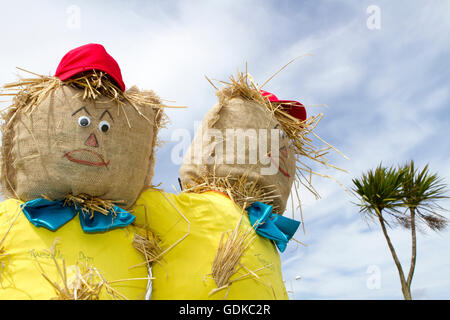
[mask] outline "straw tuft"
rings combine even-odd
[[[160,240],[152,233],[147,232],[147,235],[145,236],[135,233],[132,244],[134,248],[144,255],[146,262],[146,266],[151,266],[154,262],[158,262],[162,259],[161,255],[163,251],[159,245]]]
[[[193,183],[186,183],[183,187],[183,192],[203,193],[204,192],[213,190],[221,192],[227,195],[228,197],[242,208],[245,208],[255,202],[260,202],[274,206],[274,211],[279,207],[275,204],[274,199],[281,197],[275,193],[274,186],[262,186],[258,180],[248,180],[248,173],[237,177],[233,177],[229,175],[225,177],[219,177],[215,175],[215,169],[212,174],[205,175],[197,178],[191,178]]]
[[[224,232],[221,237],[218,249],[212,265],[212,272],[211,274],[218,288],[220,288],[229,285],[231,277],[239,271],[239,263],[243,254],[256,237],[255,233],[252,236],[252,229],[250,228],[245,231],[240,231],[241,220],[242,222],[242,214],[235,229],[230,232]]]
[[[98,212],[107,215],[111,212],[115,218],[116,214],[115,208],[116,204],[119,204],[125,202],[121,200],[114,201],[102,199],[97,197],[85,194],[77,194],[79,195],[67,194],[64,200],[64,206],[72,206],[76,209],[80,208],[83,214],[89,214],[90,218],[93,218],[94,212]],[[48,197],[42,196],[47,199],[50,200]]]
[[[26,70],[19,69],[37,76],[34,78],[23,78],[18,81],[4,85],[4,90],[1,96],[10,96],[14,97],[13,104],[8,108],[28,114],[32,113],[36,106],[40,104],[51,92],[60,87],[65,85],[73,87],[81,90],[81,96],[83,100],[88,99],[97,99],[101,97],[106,97],[117,103],[118,108],[125,112],[123,109],[125,102],[129,102],[138,113],[153,125],[153,123],[140,111],[139,107],[150,107],[160,109],[163,107],[160,100],[153,91],[141,91],[134,87],[127,91],[123,92],[109,75],[100,71],[92,70],[84,72],[70,79],[63,81],[56,77],[39,75]]]
[[[56,295],[52,300],[99,300],[102,290],[105,289],[105,291],[113,300],[122,299],[127,300],[127,298],[114,289],[111,285],[112,283],[136,280],[149,280],[149,278],[142,278],[127,279],[112,281],[107,281],[95,267],[86,263],[77,263],[71,275],[68,276],[69,273],[66,267],[65,260],[63,257],[60,265],[56,259],[55,248],[60,239],[56,238],[50,250],[43,250],[48,253],[54,263],[57,270],[60,281],[50,279],[50,278],[38,260],[35,258],[42,275],[47,282],[54,288]]]
[[[66,267],[64,257],[62,260],[62,265],[59,264],[56,258],[55,251],[56,246],[59,240],[60,239],[56,238],[50,250],[43,250],[48,253],[55,265],[60,279],[62,281],[51,280],[43,268],[39,261],[35,258],[42,275],[47,282],[53,287],[56,293],[56,297],[52,298],[52,300],[99,300],[101,291],[106,282],[96,268],[95,268],[86,264],[79,266],[77,263],[75,270],[75,274],[68,278],[68,273]]]
[[[295,153],[296,161],[296,180],[293,187],[299,204],[301,203],[299,196],[298,188],[300,184],[307,188],[317,199],[321,197],[312,185],[312,176],[315,175],[332,179],[342,186],[338,181],[332,177],[313,171],[312,167],[304,162],[305,158],[324,166],[346,172],[346,171],[336,166],[329,163],[326,157],[332,149],[347,159],[345,155],[318,136],[314,131],[324,114],[320,113],[307,119],[302,121],[292,116],[287,112],[286,107],[279,103],[270,102],[269,99],[261,94],[260,88],[255,82],[249,73],[238,72],[236,77],[231,76],[228,82],[218,81],[226,86],[220,90],[215,86],[217,96],[220,104],[224,104],[231,99],[236,98],[253,101],[266,107],[276,119],[284,132],[289,138]],[[311,135],[326,145],[320,148],[314,145]],[[270,204],[269,201],[259,201]],[[301,206],[299,206],[301,213]]]
[[[139,206],[143,206],[144,210],[145,225],[135,225],[140,229],[145,231],[145,236],[137,232],[134,235],[132,243],[133,247],[142,254],[143,254],[145,259],[145,263],[136,265],[135,267],[146,265],[149,270],[154,262],[160,263],[162,259],[163,251],[159,244],[161,241],[156,235],[149,230],[149,226],[147,213],[147,209],[145,205],[140,204]]]
[[[189,236],[191,223],[187,218],[169,199],[161,190],[157,190],[177,212],[184,219],[187,224],[187,229],[185,234],[176,241],[166,248],[163,251],[159,245],[160,239],[149,230],[149,225],[147,215],[147,210],[145,205],[143,205],[145,212],[145,226],[137,226],[145,230],[146,234],[145,237],[137,233],[135,233],[133,241],[133,246],[139,251],[144,254],[146,261],[133,267],[138,267],[142,265],[146,265],[150,270],[153,262],[160,263],[164,255],[175,247],[187,237]]]
[[[254,271],[250,270],[240,263],[242,257],[249,246],[250,246],[257,236],[253,231],[253,227],[246,230],[241,230],[241,223],[244,215],[242,210],[241,216],[235,229],[234,230],[222,233],[219,244],[212,266],[212,273],[207,275],[212,277],[217,287],[208,294],[211,295],[221,290],[228,289],[223,299],[226,299],[229,292],[230,287],[234,282],[252,277],[259,282],[259,276],[255,273],[272,265],[270,264],[262,267]],[[248,272],[232,280],[231,277],[239,273],[242,269]]]
[[[304,121],[302,121],[290,115],[284,106],[279,103],[270,102],[268,98],[262,95],[257,84],[253,80],[250,74],[239,72],[235,79],[232,75],[229,82],[221,82],[228,86],[217,92],[220,103],[224,103],[229,100],[238,97],[248,100],[253,101],[265,106],[274,116],[277,120],[285,133],[292,141],[295,152],[297,156],[304,156],[323,165],[337,169],[341,169],[329,164],[325,157],[331,148],[340,154],[340,152],[324,141],[313,132],[323,116],[322,112],[315,116],[311,116]],[[319,148],[313,145],[313,141],[308,135],[312,134],[318,138],[327,145],[325,148]],[[310,168],[299,162],[297,168],[306,169],[308,173],[313,173]]]

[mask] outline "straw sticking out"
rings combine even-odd
[[[275,204],[274,199],[281,197],[275,193],[274,186],[261,186],[258,180],[252,181],[248,179],[248,174],[244,174],[238,177],[231,177],[230,175],[225,177],[217,177],[214,170],[213,174],[206,175],[202,177],[194,179],[193,183],[184,185],[183,188],[183,192],[187,192],[200,193],[213,190],[221,192],[227,195],[243,209],[255,202],[262,202],[269,205],[273,205],[275,210],[279,208]]]
[[[303,57],[308,56],[313,56],[313,54],[306,54],[304,55],[298,56],[293,59],[290,61],[285,65],[281,68],[268,79],[260,86],[260,90],[261,89],[271,80],[284,69],[290,64],[294,62],[296,60]],[[247,65],[246,68],[247,69]],[[247,70],[246,71],[247,74]]]
[[[98,212],[107,215],[111,213],[116,216],[115,208],[116,204],[124,203],[122,200],[117,200],[115,201],[102,199],[92,196],[85,194],[79,194],[77,195],[67,194],[64,200],[64,205],[73,206],[75,209],[80,208],[84,214],[89,214],[90,218],[94,217],[94,212]],[[43,196],[49,200],[48,198]]]
[[[259,276],[255,273],[270,266],[270,264],[253,271],[249,269],[240,263],[242,257],[257,236],[250,227],[246,230],[240,230],[243,217],[243,210],[241,216],[235,229],[222,234],[219,244],[212,266],[212,273],[206,276],[211,276],[215,282],[217,288],[213,289],[209,294],[210,295],[227,288],[227,291],[223,299],[227,297],[230,287],[234,282],[245,279],[249,277],[253,277],[259,281]],[[232,280],[231,277],[239,272],[242,268],[246,273]]]
[[[144,255],[146,261],[145,263],[149,268],[155,262],[160,262],[163,251],[159,245],[160,239],[149,230],[149,226],[146,205],[140,204],[136,206],[143,206],[144,209],[145,225],[139,227],[145,230],[145,236],[135,232],[132,244],[134,248]]]
[[[111,281],[107,281],[95,267],[86,263],[82,264],[78,262],[75,266],[72,266],[73,270],[67,270],[65,260],[63,257],[60,265],[56,259],[55,250],[56,246],[59,242],[59,238],[56,238],[52,245],[50,250],[43,250],[48,253],[55,265],[59,279],[59,280],[52,280],[40,263],[37,258],[35,258],[42,275],[47,282],[54,288],[56,295],[52,300],[99,300],[102,290],[105,289],[105,292],[113,299],[122,299],[127,300],[127,298],[116,290],[110,286],[113,283],[137,280],[148,280],[148,278],[136,278]]]
[[[178,213],[185,221],[187,225],[187,229],[185,234],[176,241],[169,246],[163,250],[159,247],[160,240],[149,230],[149,226],[147,218],[147,210],[144,204],[146,224],[142,227],[146,230],[146,236],[144,237],[141,235],[135,233],[133,241],[133,246],[139,251],[145,255],[146,261],[132,267],[137,267],[143,265],[147,265],[149,268],[153,262],[159,262],[166,253],[171,250],[175,247],[187,237],[189,236],[190,232],[191,222],[187,218],[169,199],[160,189],[159,191],[166,200]]]
[[[99,300],[100,294],[105,282],[101,275],[95,268],[84,265],[80,268],[78,265],[75,270],[75,275],[69,278],[67,275],[67,271],[64,258],[62,261],[62,265],[59,264],[55,256],[55,248],[58,242],[58,237],[54,242],[50,250],[45,250],[51,257],[56,267],[59,277],[62,282],[51,280],[38,260],[36,259],[42,275],[47,282],[55,289],[56,295],[52,300]]]
[[[303,121],[291,116],[286,108],[285,104],[270,102],[268,98],[263,96],[260,91],[260,87],[256,84],[251,75],[247,73],[238,72],[236,77],[231,76],[229,82],[219,81],[226,87],[216,93],[219,99],[219,103],[224,104],[228,101],[234,98],[240,98],[256,102],[261,105],[266,107],[276,119],[284,132],[290,140],[296,159],[296,178],[309,190],[317,197],[320,197],[312,185],[312,175],[316,175],[331,178],[330,176],[317,173],[312,170],[312,168],[304,163],[305,158],[309,159],[321,165],[346,172],[346,171],[330,164],[326,158],[331,149],[347,159],[341,152],[326,142],[313,131],[319,123],[323,116],[322,112]],[[318,148],[310,137],[311,134],[321,142],[325,144],[325,147]],[[300,204],[297,190],[295,193]],[[294,184],[294,188],[298,188],[299,184]],[[279,72],[290,63],[296,59],[294,59],[281,69]],[[263,84],[268,82],[270,79]]]
[[[140,111],[139,107],[150,107],[160,109],[163,107],[159,98],[151,91],[141,91],[136,88],[123,92],[114,81],[105,73],[100,71],[92,70],[82,73],[70,79],[63,81],[56,77],[39,75],[26,70],[19,69],[37,76],[37,78],[23,78],[16,82],[4,85],[4,89],[5,93],[0,94],[4,96],[15,96],[13,104],[10,108],[27,113],[32,113],[35,107],[41,103],[52,91],[64,85],[67,85],[81,90],[81,95],[83,99],[97,99],[101,97],[106,97],[117,103],[118,107],[122,106],[127,102],[133,107],[138,114],[146,119],[152,125],[154,124]]]
[[[159,245],[159,240],[154,234],[150,233],[150,235],[144,236],[138,234],[134,234],[134,236],[132,244],[134,248],[144,255],[147,265],[150,266],[155,262],[161,261],[161,254],[163,251]]]
[[[245,231],[241,231],[240,228],[243,216],[242,214],[235,229],[230,232],[224,232],[221,237],[216,255],[212,265],[212,272],[211,274],[218,288],[228,285],[230,277],[234,275],[239,270],[238,266],[241,258],[245,251],[254,240],[256,236],[254,233],[252,236],[252,229],[250,228]]]

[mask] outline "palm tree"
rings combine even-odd
[[[416,263],[417,253],[417,243],[416,232],[417,228],[420,224],[424,224],[434,231],[439,231],[446,228],[448,220],[437,212],[446,210],[438,205],[438,201],[449,197],[445,196],[446,190],[446,186],[436,173],[430,175],[427,164],[422,170],[415,169],[414,161],[410,161],[401,168],[404,173],[402,181],[402,202],[407,209],[403,226],[411,230],[412,249],[410,267],[406,282],[409,292],[413,277]]]
[[[385,168],[380,164],[374,171],[370,170],[366,173],[362,175],[361,179],[352,179],[354,186],[353,191],[361,198],[360,211],[364,216],[372,220],[378,220],[399,274],[403,294],[405,299],[410,299],[410,295],[407,289],[407,284],[401,264],[394,247],[387,232],[387,228],[397,221],[401,221],[402,214],[398,209],[402,204],[401,188],[404,171],[393,168]],[[391,225],[386,218],[393,217],[396,219],[391,219]]]
[[[447,225],[447,219],[437,212],[445,210],[436,203],[445,198],[446,186],[437,174],[430,174],[427,165],[420,171],[415,169],[413,160],[410,163],[398,168],[385,168],[380,165],[374,171],[370,170],[359,179],[353,179],[354,186],[353,190],[361,199],[360,212],[371,218],[376,217],[380,224],[399,274],[404,300],[411,300],[411,284],[416,264],[417,250],[417,244],[416,231],[419,223],[423,223],[429,226],[434,231],[443,230]],[[411,262],[407,278],[388,234],[386,226],[391,227],[398,224],[411,230],[412,246]],[[388,223],[386,217],[392,218]]]

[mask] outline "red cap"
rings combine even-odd
[[[267,97],[270,102],[274,102],[282,104],[287,110],[288,113],[292,116],[302,121],[304,121],[307,119],[307,115],[305,107],[299,102],[291,100],[280,100],[273,94],[269,92],[262,90],[260,90],[262,96]]]
[[[56,71],[55,76],[64,81],[84,71],[93,70],[97,70],[105,72],[116,81],[122,91],[125,91],[125,85],[122,79],[120,68],[117,62],[108,54],[103,46],[99,44],[88,44],[69,51],[62,59]]]

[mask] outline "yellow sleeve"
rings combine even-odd
[[[158,189],[148,189],[142,193],[140,197],[137,201],[134,210],[136,214],[136,225],[141,226],[148,225],[149,230],[161,239],[165,239],[170,233],[170,238],[175,238],[186,232],[189,226],[186,218],[193,212],[182,210],[187,206],[181,203],[176,195],[164,192]]]
[[[281,262],[277,250],[272,241],[257,235],[251,227],[248,217],[244,212],[241,222],[241,229],[249,231],[254,240],[245,251],[239,262],[245,267],[240,268],[230,279],[232,284],[228,288],[214,292],[217,287],[215,281],[211,275],[213,262],[217,253],[222,237],[227,237],[227,232],[235,229],[241,217],[242,210],[232,201],[223,195],[213,192],[207,192],[202,194],[190,193],[172,194],[153,189],[143,193],[136,204],[141,207],[135,209],[146,211],[150,230],[161,239],[161,248],[164,253],[161,260],[157,263],[153,263],[152,272],[155,278],[152,282],[152,299],[222,299],[226,297],[230,299],[287,299],[287,294],[283,282],[281,270]],[[259,277],[251,275],[254,270]]]

